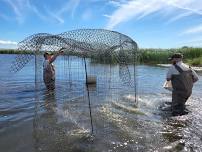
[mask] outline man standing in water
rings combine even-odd
[[[167,73],[167,81],[171,81],[173,89],[172,92],[172,102],[171,107],[172,111],[172,115],[176,116],[185,114],[184,109],[185,111],[185,103],[192,93],[193,83],[196,83],[194,82],[198,81],[198,76],[194,70],[193,70],[187,65],[182,62],[182,58],[183,58],[182,54],[178,53],[174,53],[169,59],[172,63],[172,64]]]
[[[43,64],[43,79],[47,89],[50,90],[54,90],[55,88],[55,69],[53,63],[57,57],[58,56],[62,54],[63,52],[62,50],[65,48],[61,48],[56,54],[54,54],[47,52],[44,53],[44,58],[45,60]]]

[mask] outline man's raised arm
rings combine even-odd
[[[63,54],[64,51],[62,51],[66,48],[61,48],[57,53],[53,55],[53,57],[49,60],[49,64],[50,63],[54,62],[57,57],[58,56],[62,54]]]

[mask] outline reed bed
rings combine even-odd
[[[139,49],[138,52],[138,60],[140,64],[165,64],[169,63],[168,58],[174,53],[182,53],[184,57],[184,61],[191,65],[200,66],[202,66],[202,48],[182,47],[183,48],[171,49],[155,49],[151,48],[147,49]],[[69,55],[78,56],[84,57],[84,56],[92,59],[92,62],[100,63],[115,64],[117,63],[116,58],[115,56],[108,54],[108,52],[99,52],[96,54],[79,54],[72,51],[68,51],[70,52],[65,54],[65,55]],[[22,50],[6,49],[2,49],[1,51],[0,49],[0,54],[33,54],[33,52],[28,50]],[[124,56],[128,59],[126,60],[132,63],[134,60],[133,56],[131,56],[131,51],[132,53],[136,53],[130,50],[127,51],[129,52],[124,52]],[[43,54],[43,52],[40,53]],[[126,55],[129,54],[130,54],[130,55]]]
[[[169,63],[168,58],[174,53],[182,53],[183,55],[183,60],[189,64],[191,65],[195,65],[202,66],[202,48],[191,48],[185,47],[187,48],[169,49],[140,49],[139,52],[139,59],[140,63],[147,64],[165,64]]]

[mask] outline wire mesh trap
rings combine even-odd
[[[51,145],[66,142],[71,143],[78,139],[81,141],[85,139],[89,140],[88,135],[94,134],[96,136],[113,138],[113,131],[110,126],[114,123],[117,123],[117,118],[115,114],[119,113],[119,109],[125,109],[125,114],[130,114],[126,107],[137,105],[137,92],[136,69],[137,55],[138,57],[137,44],[131,38],[118,32],[101,29],[79,29],[55,35],[45,33],[41,33],[33,35],[20,42],[18,50],[24,51],[29,54],[17,55],[9,71],[13,73],[19,72],[24,68],[29,61],[34,60],[35,72],[35,98],[36,102],[34,124],[35,137],[37,140],[36,146],[46,150],[50,150]],[[50,92],[46,90],[43,80],[43,54],[45,51],[56,52],[61,48],[64,48],[64,54],[58,57],[54,63],[56,68],[56,75],[55,90]],[[50,145],[48,149],[46,145]]]

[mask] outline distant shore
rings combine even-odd
[[[202,67],[200,66],[191,66],[192,69],[198,72],[202,72]],[[169,68],[171,65],[172,64],[157,64],[157,66]]]
[[[167,64],[169,64],[168,57],[169,57],[174,53],[178,52],[183,54],[183,61],[196,69],[196,71],[201,71],[202,63],[202,48],[196,48],[188,47],[184,47],[175,49],[158,49],[150,48],[146,49],[130,50],[124,50],[123,54],[127,61],[127,63],[131,63],[132,64],[135,62],[140,64],[157,65],[157,64],[163,66],[161,67],[166,67]],[[91,58],[92,62],[108,64],[114,64],[118,63],[117,58],[117,57],[112,54],[109,54],[107,50],[102,52],[103,51],[95,51],[93,54],[88,52],[85,52],[85,54],[77,52],[73,50],[66,52],[65,55],[71,55],[75,56]],[[0,49],[0,54],[34,54],[34,52],[30,50],[26,50],[6,49]],[[134,56],[130,54],[134,54],[137,55],[137,59],[138,60],[134,61]],[[39,53],[43,54],[43,51]]]
[[[22,50],[10,49],[0,49],[0,54],[33,54],[33,51],[26,50]]]

